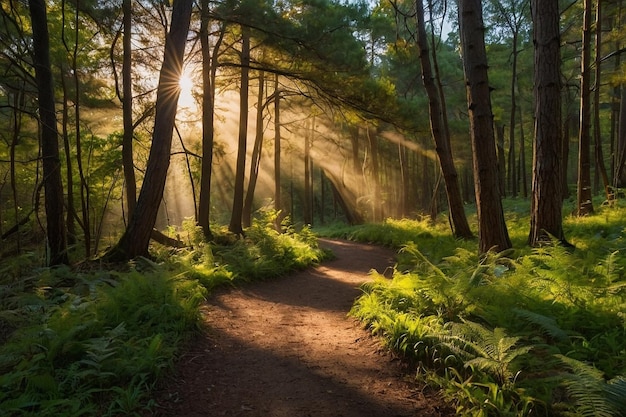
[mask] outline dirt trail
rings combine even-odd
[[[436,392],[425,390],[402,376],[401,364],[383,351],[377,341],[354,320],[346,316],[359,292],[358,286],[368,279],[367,273],[372,269],[382,272],[393,265],[393,252],[382,248],[350,242],[322,240],[320,244],[333,250],[337,258],[317,267],[279,279],[246,285],[240,288],[220,291],[211,296],[204,310],[204,317],[209,330],[195,341],[181,359],[172,378],[157,394],[156,416],[334,417],[448,416],[453,414],[442,403]]]

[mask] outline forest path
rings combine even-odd
[[[211,295],[203,310],[207,330],[191,344],[180,360],[172,377],[157,393],[155,416],[342,417],[450,416],[454,414],[444,404],[437,393],[419,386],[403,375],[401,364],[382,349],[378,341],[347,314],[359,292],[358,286],[369,279],[368,272],[374,268],[381,273],[392,267],[394,252],[380,247],[351,242],[323,240],[319,244],[334,251],[336,258],[316,267],[274,280],[247,284],[235,289],[223,289]]]

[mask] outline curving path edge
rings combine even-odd
[[[454,415],[443,403],[437,392],[419,386],[403,373],[402,364],[382,349],[378,341],[347,314],[360,291],[358,286],[369,279],[368,274],[373,268],[382,274],[393,266],[394,252],[385,248],[352,242],[321,239],[319,244],[334,251],[336,258],[319,266],[270,281],[248,284],[239,288],[221,290],[211,295],[203,309],[207,329],[188,349],[180,359],[173,376],[157,393],[154,416],[339,417],[445,416]]]

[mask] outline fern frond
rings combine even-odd
[[[505,250],[507,251],[497,252],[489,251],[480,258],[478,266],[475,268],[470,277],[469,282],[471,286],[477,286],[492,281],[488,278],[501,276],[510,268],[507,266],[513,263],[508,257],[514,251],[510,250]]]
[[[447,346],[455,346],[461,349],[462,354],[466,357],[465,366],[487,372],[494,376],[500,384],[504,384],[511,379],[517,371],[511,369],[512,363],[516,358],[525,354],[531,350],[532,346],[523,346],[515,348],[521,338],[507,336],[505,329],[499,328],[492,330],[485,327],[478,323],[465,321],[461,324],[450,324],[450,339]]]
[[[614,398],[613,394],[620,395],[626,393],[626,385],[623,379],[617,380],[612,384],[607,384],[601,371],[590,365],[572,358],[561,355],[556,356],[572,370],[572,374],[567,374],[564,379],[564,385],[568,394],[574,401],[577,413],[584,417],[613,417],[619,415],[623,415],[621,409],[616,407],[620,402],[624,404],[624,396]]]
[[[413,256],[429,267],[430,270],[434,272],[437,276],[445,281],[450,281],[450,278],[438,267],[434,264],[424,255],[422,253],[412,241],[407,244],[399,251],[402,253],[407,253]]]

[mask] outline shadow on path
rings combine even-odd
[[[383,353],[377,341],[346,315],[360,291],[357,287],[368,279],[367,274],[372,268],[382,272],[392,265],[393,251],[356,243],[323,240],[321,244],[332,249],[337,258],[317,267],[272,281],[248,284],[239,289],[218,292],[210,298],[203,312],[208,329],[181,358],[174,376],[158,394],[156,416],[342,417],[442,416],[451,415],[436,395],[402,378],[402,366],[390,356]]]

